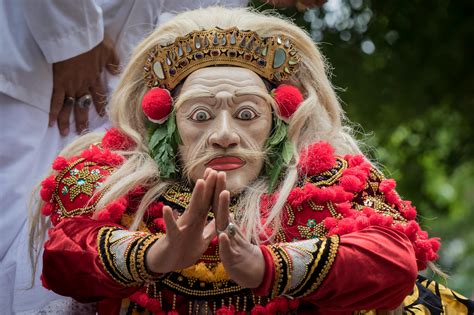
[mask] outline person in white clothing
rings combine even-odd
[[[118,61],[125,62],[133,47],[160,22],[160,15],[165,12],[173,12],[216,4],[231,6],[242,6],[247,4],[246,0],[219,1],[123,0],[78,0],[72,1],[50,0],[45,1],[27,0],[0,0],[0,125],[2,129],[0,136],[0,200],[2,204],[0,226],[0,314],[33,314],[53,311],[63,314],[95,312],[87,309],[73,309],[70,300],[55,294],[41,287],[41,283],[38,278],[31,289],[32,280],[28,254],[28,228],[27,223],[28,203],[33,189],[59,151],[79,133],[86,129],[97,130],[107,126],[107,118],[104,114],[106,99],[116,80]]]

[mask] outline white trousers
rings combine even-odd
[[[73,118],[71,116],[71,134],[67,137],[61,137],[57,127],[48,127],[48,114],[28,104],[23,103],[4,94],[0,94],[0,243],[0,314],[11,314],[44,309],[51,302],[64,302],[65,298],[43,288],[39,279],[41,271],[41,258],[35,278],[35,285],[31,289],[32,272],[29,261],[28,240],[29,229],[28,218],[28,207],[34,187],[38,185],[47,174],[51,164],[62,148],[76,137]],[[95,113],[95,109],[91,107],[90,116],[91,129],[102,130],[107,126],[106,118],[101,118]],[[40,197],[35,195],[36,201]]]

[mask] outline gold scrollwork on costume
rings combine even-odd
[[[272,292],[272,296],[287,295],[294,297],[300,297],[305,296],[315,291],[326,277],[331,268],[336,256],[339,244],[339,236],[333,236],[329,238],[311,239],[302,241],[272,245],[269,248],[275,261],[275,284]]]
[[[133,232],[115,227],[111,227],[105,226],[100,229],[97,237],[98,251],[100,259],[106,271],[114,280],[123,285],[128,286],[139,285],[146,281],[155,279],[156,277],[150,274],[147,269],[145,263],[145,253],[152,244],[162,236],[162,234],[150,234],[142,232]]]

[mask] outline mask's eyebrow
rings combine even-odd
[[[183,103],[189,100],[197,98],[214,98],[215,94],[208,90],[204,89],[193,89],[183,93],[178,96],[175,105],[174,104],[175,109],[179,108]]]
[[[240,88],[235,90],[234,95],[234,101],[236,101],[235,98],[236,98],[249,95],[259,97],[266,101],[268,104],[273,105],[274,100],[273,99],[267,91],[263,91],[262,89],[255,86],[248,86],[250,87],[246,87]]]

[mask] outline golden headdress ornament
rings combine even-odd
[[[182,37],[178,37],[173,43],[167,46],[158,46],[151,49],[146,60],[144,68],[144,78],[149,88],[158,87],[172,90],[185,78],[191,73],[201,68],[217,65],[231,65],[246,68],[256,73],[262,77],[272,82],[277,83],[287,80],[298,71],[300,58],[292,42],[285,35],[276,35],[271,37],[261,38],[255,31],[242,31],[235,27],[224,30],[217,27],[209,30],[194,31]]]

